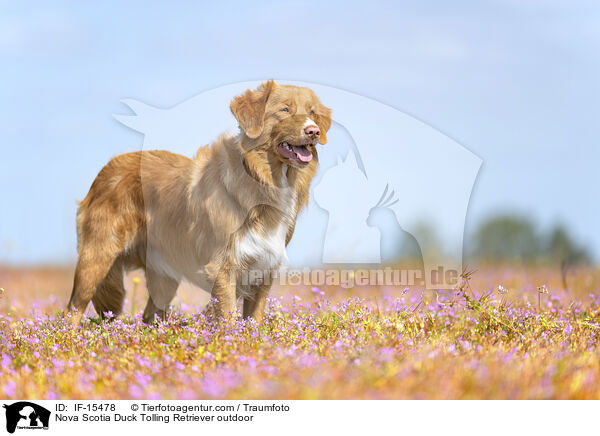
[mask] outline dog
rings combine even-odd
[[[243,298],[243,317],[261,321],[273,274],[285,259],[286,247],[293,235],[298,213],[307,205],[310,185],[318,166],[317,144],[325,144],[331,124],[331,110],[322,104],[313,91],[307,88],[280,85],[268,80],[254,90],[249,90],[233,99],[229,107],[239,125],[239,135],[221,135],[214,143],[199,149],[192,159],[166,151],[143,151],[120,155],[112,159],[98,174],[77,212],[78,258],[71,297],[67,309],[74,325],[78,325],[90,300],[101,317],[117,315],[122,311],[125,293],[123,277],[125,270],[144,268],[149,296],[143,315],[144,322],[151,323],[156,317],[164,318],[180,282],[184,280],[210,291],[217,319],[235,318],[238,298]],[[261,270],[264,274],[248,278],[248,273]]]

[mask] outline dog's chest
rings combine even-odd
[[[274,229],[265,235],[254,231],[250,231],[245,234],[238,244],[237,249],[237,254],[238,258],[249,263],[252,269],[265,270],[271,270],[277,268],[286,258],[286,253],[285,244],[288,227],[283,221]]]
[[[281,203],[276,207],[278,219],[276,225],[266,230],[260,231],[249,229],[238,242],[236,253],[238,258],[249,263],[251,269],[270,270],[277,268],[286,258],[286,239],[289,228],[293,220],[293,215],[295,212],[296,201],[295,194],[286,183],[281,191]]]

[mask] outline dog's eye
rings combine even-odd
[[[289,112],[289,108],[285,107],[280,110],[283,112]]]
[[[310,115],[315,115],[315,114],[314,110],[311,110],[310,113]]]

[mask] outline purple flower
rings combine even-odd
[[[6,370],[8,370],[12,362],[12,358],[8,355],[3,353],[2,356],[1,363],[1,367]]]
[[[144,396],[144,392],[143,391],[138,385],[132,384],[129,388],[129,394],[131,398],[138,399],[143,397]]]
[[[204,378],[202,385],[203,391],[208,395],[214,397],[222,397],[224,393],[224,389],[222,385],[212,378]]]
[[[311,290],[314,293],[318,295],[323,296],[326,294],[317,287],[312,287]]]
[[[4,387],[4,392],[7,397],[13,397],[15,396],[16,388],[16,383],[12,380],[11,380],[7,382],[6,383]]]

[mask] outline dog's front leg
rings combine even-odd
[[[216,302],[214,303],[215,313],[217,317],[227,319],[234,319],[236,314],[236,279],[233,269],[224,266],[219,272],[216,277],[211,294],[211,296]]]

